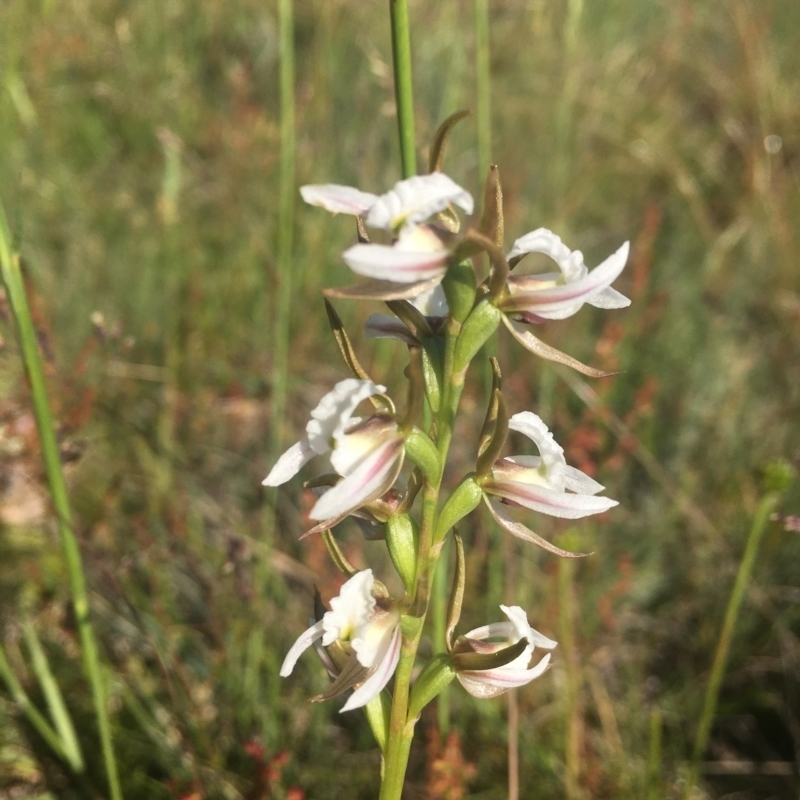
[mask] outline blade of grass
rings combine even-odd
[[[278,456],[282,445],[283,420],[285,413],[288,390],[288,351],[290,316],[292,293],[292,257],[293,245],[296,141],[295,143],[295,58],[293,0],[279,0],[280,106],[280,155],[277,260],[278,289],[275,295],[274,322],[272,345],[273,358],[272,371],[270,463],[274,463]]]
[[[51,717],[64,748],[66,759],[76,773],[82,772],[84,768],[84,763],[73,723],[65,703],[60,689],[32,624],[28,621],[23,628],[23,632],[31,657],[33,670],[36,675],[45,697]]]
[[[474,0],[474,11],[476,46],[476,82],[478,149],[478,163],[479,184],[491,161],[491,87],[489,21],[488,0]]]
[[[0,269],[15,322],[24,364],[29,381],[34,412],[49,486],[67,566],[76,620],[80,636],[85,673],[91,686],[106,773],[112,800],[121,800],[122,796],[112,743],[111,730],[100,666],[100,658],[90,619],[86,582],[79,546],[71,525],[71,512],[53,420],[47,396],[43,370],[36,335],[25,292],[18,253],[12,252],[10,233],[4,209],[0,203]]]
[[[0,645],[0,677],[5,683],[11,696],[18,707],[32,726],[56,755],[72,766],[72,762],[67,754],[64,744],[45,718],[33,704],[15,674],[6,656],[4,649]]]
[[[732,643],[740,609],[753,568],[761,539],[767,523],[781,496],[779,492],[769,492],[763,497],[758,506],[748,538],[746,546],[729,600],[713,660],[710,677],[706,690],[703,707],[695,738],[693,756],[683,796],[689,798],[697,782],[699,771],[699,763],[707,746]]]

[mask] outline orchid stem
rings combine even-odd
[[[408,178],[416,175],[415,131],[409,22],[407,0],[389,0],[390,5],[395,94],[399,134],[401,160],[403,177]]]
[[[76,620],[80,637],[84,668],[91,687],[106,774],[112,800],[123,800],[113,748],[105,685],[101,671],[98,649],[90,619],[90,608],[80,549],[72,527],[70,506],[52,414],[48,400],[37,336],[31,316],[20,267],[19,255],[12,251],[11,237],[4,209],[0,203],[0,269],[15,322],[23,361],[29,381],[33,406],[47,478],[66,562]]]

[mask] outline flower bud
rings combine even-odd
[[[502,316],[501,312],[493,305],[489,299],[485,298],[475,306],[464,323],[456,343],[454,363],[454,372],[458,374],[466,370],[470,362],[498,327]]]
[[[433,414],[438,414],[441,405],[443,361],[443,339],[438,337],[425,339],[422,344],[422,368],[427,400]]]

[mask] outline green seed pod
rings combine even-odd
[[[465,321],[456,343],[454,363],[454,372],[458,374],[465,371],[471,361],[497,328],[503,315],[487,298],[477,304]]]
[[[416,574],[419,537],[419,529],[415,520],[409,514],[397,514],[389,518],[386,524],[386,540],[391,559],[406,588],[409,593],[413,590]]]
[[[434,414],[438,414],[441,405],[443,361],[443,338],[438,337],[425,339],[422,346],[422,366],[426,395],[431,410]]]

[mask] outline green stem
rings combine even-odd
[[[41,359],[38,348],[36,333],[30,313],[19,263],[19,255],[11,252],[11,238],[4,210],[0,204],[0,269],[16,325],[23,360],[29,380],[34,411],[47,477],[66,561],[77,625],[81,642],[84,667],[91,686],[106,773],[112,800],[121,800],[122,796],[112,742],[105,690],[97,646],[89,616],[89,604],[81,556],[77,540],[72,529],[70,507],[53,420],[47,396]]]
[[[476,69],[477,119],[479,174],[481,178],[491,162],[491,97],[489,21],[488,0],[474,0],[474,9],[476,45]]]
[[[407,0],[389,0],[390,6],[395,93],[403,177],[408,178],[416,174],[415,130],[412,79],[409,21]]]
[[[717,706],[722,683],[727,665],[729,652],[738,619],[740,609],[754,565],[760,543],[768,520],[780,498],[780,492],[770,492],[763,497],[758,507],[748,538],[745,550],[730,597],[712,665],[711,674],[705,695],[703,708],[695,739],[692,762],[683,797],[689,798],[697,782],[699,771],[699,762],[705,752]]]
[[[272,375],[270,464],[274,461],[281,449],[281,439],[288,387],[288,349],[293,267],[292,262],[295,192],[295,72],[293,0],[279,0],[280,84],[280,159],[277,257],[278,289],[275,296]]]
[[[404,636],[403,647],[395,677],[385,769],[381,789],[380,800],[400,800],[416,721],[408,719],[408,705],[412,670],[429,606],[432,586],[441,550],[441,542],[434,542],[442,475],[439,475],[435,483],[426,483],[423,489],[422,516],[417,573],[418,577],[413,607],[418,616],[418,623],[412,636]],[[451,319],[446,333],[443,378],[443,395],[437,422],[437,447],[442,465],[446,463],[453,432],[453,424],[465,379],[466,371],[458,375],[453,374],[453,356],[460,325]]]

